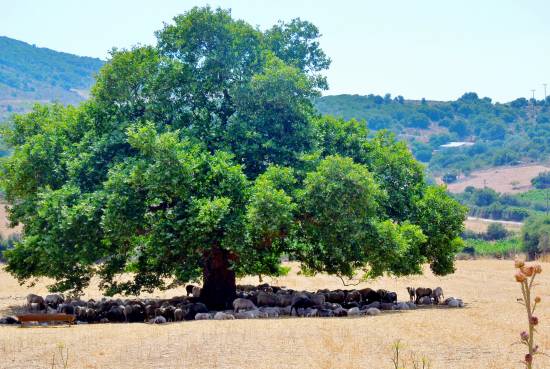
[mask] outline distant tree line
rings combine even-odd
[[[531,215],[532,212],[537,210],[529,200],[523,199],[517,195],[501,194],[490,188],[478,189],[468,185],[463,193],[453,195],[454,197],[469,208],[469,215],[475,217],[500,220],[517,221],[522,221]]]
[[[418,101],[405,100],[402,96],[393,98],[388,93],[384,96],[372,95],[364,96],[352,95],[325,96],[316,100],[316,107],[323,113],[351,119],[365,120],[368,127],[372,130],[386,129],[396,133],[399,137],[407,140],[412,151],[417,159],[426,163],[431,171],[442,174],[454,170],[466,174],[475,169],[488,166],[514,165],[524,162],[540,161],[546,158],[550,152],[550,97],[545,101],[519,98],[507,104],[495,103],[488,97],[480,98],[476,93],[468,92],[455,101],[442,102],[422,100]],[[475,141],[475,145],[457,148],[441,149],[441,145],[453,141]]]

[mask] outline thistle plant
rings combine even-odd
[[[528,348],[528,352],[525,356],[523,362],[527,369],[532,369],[533,367],[534,356],[540,353],[538,347],[535,343],[534,338],[534,334],[539,321],[538,317],[534,315],[537,305],[541,302],[541,298],[537,296],[533,298],[535,284],[534,283],[536,275],[542,273],[542,267],[539,265],[526,265],[524,261],[516,259],[515,263],[515,267],[517,270],[515,277],[516,281],[520,283],[523,297],[517,301],[524,306],[527,313],[528,327],[528,331],[522,331],[520,334],[520,342]]]

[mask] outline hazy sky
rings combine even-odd
[[[163,22],[169,22],[173,16],[184,12],[192,6],[209,4],[215,7],[231,8],[233,16],[265,29],[279,20],[289,20],[296,17],[309,20],[318,26],[322,34],[321,45],[333,61],[328,74],[330,89],[327,93],[383,94],[402,95],[408,98],[453,99],[470,90],[503,102],[522,96],[529,97],[533,88],[538,99],[543,97],[543,82],[550,82],[550,0],[455,0],[349,1],[343,0],[291,1],[283,0],[259,1],[246,0],[230,1],[156,0],[92,0],[0,0],[0,34],[52,49],[83,55],[106,58],[108,50],[113,47],[129,47],[136,44],[151,44],[155,42],[153,32],[161,28]]]

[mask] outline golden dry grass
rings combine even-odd
[[[517,233],[521,230],[522,224],[521,222],[500,221],[480,218],[468,217],[464,223],[465,229],[473,231],[477,233],[483,233],[487,231],[489,224],[494,223],[499,223],[503,225],[508,231],[512,232]]]
[[[447,186],[449,191],[455,193],[463,192],[467,186],[472,186],[478,188],[488,187],[493,189],[498,192],[505,193],[516,193],[525,192],[532,189],[531,183],[531,179],[537,176],[540,172],[549,171],[550,167],[539,165],[526,165],[524,166],[502,167],[472,172],[470,176]],[[438,181],[441,182],[440,178]]]
[[[401,298],[406,298],[405,286],[442,286],[448,295],[461,296],[468,305],[462,309],[423,309],[415,311],[387,313],[377,317],[343,318],[308,318],[269,320],[205,321],[176,323],[160,326],[133,324],[82,325],[69,328],[32,328],[0,327],[0,368],[51,368],[52,357],[58,353],[58,345],[63,343],[69,352],[68,368],[236,368],[240,369],[287,368],[391,368],[391,344],[399,338],[405,346],[405,354],[415,353],[431,359],[433,369],[519,368],[523,350],[519,345],[513,345],[524,326],[523,308],[515,302],[519,287],[513,280],[513,267],[511,261],[478,260],[474,261],[458,261],[455,275],[438,278],[429,273],[411,278],[383,278],[370,285],[398,291]],[[538,291],[544,301],[538,313],[541,320],[539,331],[541,348],[550,352],[549,326],[550,322],[550,264],[544,263]],[[45,283],[41,282],[31,289],[22,288],[5,272],[0,273],[0,310],[9,310],[9,306],[22,303],[28,292],[45,293]],[[297,275],[295,265],[291,273],[275,282],[289,287],[313,290],[320,288],[341,288],[341,282],[336,278],[325,275],[309,278]],[[550,359],[540,356],[537,368],[550,368]],[[158,294],[159,297],[181,294],[182,289]],[[87,296],[99,296],[99,290],[90,287]],[[241,282],[258,283],[252,277]]]

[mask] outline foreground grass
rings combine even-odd
[[[523,356],[523,347],[514,344],[524,324],[523,319],[517,319],[523,308],[516,303],[517,285],[511,272],[512,262],[505,260],[457,261],[457,272],[453,275],[439,278],[426,271],[425,275],[406,278],[382,278],[371,283],[361,283],[358,287],[386,288],[396,291],[400,300],[408,299],[406,286],[442,286],[446,296],[462,297],[468,305],[462,309],[422,309],[415,311],[386,313],[376,317],[344,318],[313,318],[265,320],[207,321],[186,322],[157,326],[134,324],[81,325],[69,328],[30,328],[0,327],[0,369],[51,368],[52,357],[58,354],[60,345],[69,350],[68,368],[117,369],[134,368],[177,369],[181,368],[290,369],[321,369],[344,368],[379,369],[392,368],[392,347],[398,339],[403,345],[403,354],[429,358],[432,369],[497,369],[519,368],[518,358]],[[10,276],[0,271],[0,314],[9,311],[10,306],[23,304],[25,295],[30,292],[45,294],[46,281],[40,281],[32,290],[22,287]],[[270,282],[296,289],[343,288],[338,278],[322,275],[311,278],[298,275],[296,265],[291,264],[293,270],[286,276]],[[542,304],[537,314],[541,317],[539,343],[543,351],[550,352],[550,319],[550,304]],[[550,273],[543,273],[539,281],[542,301],[550,301]],[[152,296],[165,297],[184,294],[183,288],[159,293]],[[539,357],[538,368],[550,368],[550,357]],[[97,297],[101,294],[95,285],[86,291],[86,297]],[[258,279],[246,278],[242,283],[258,283]],[[543,269],[550,270],[550,264],[543,262]]]

